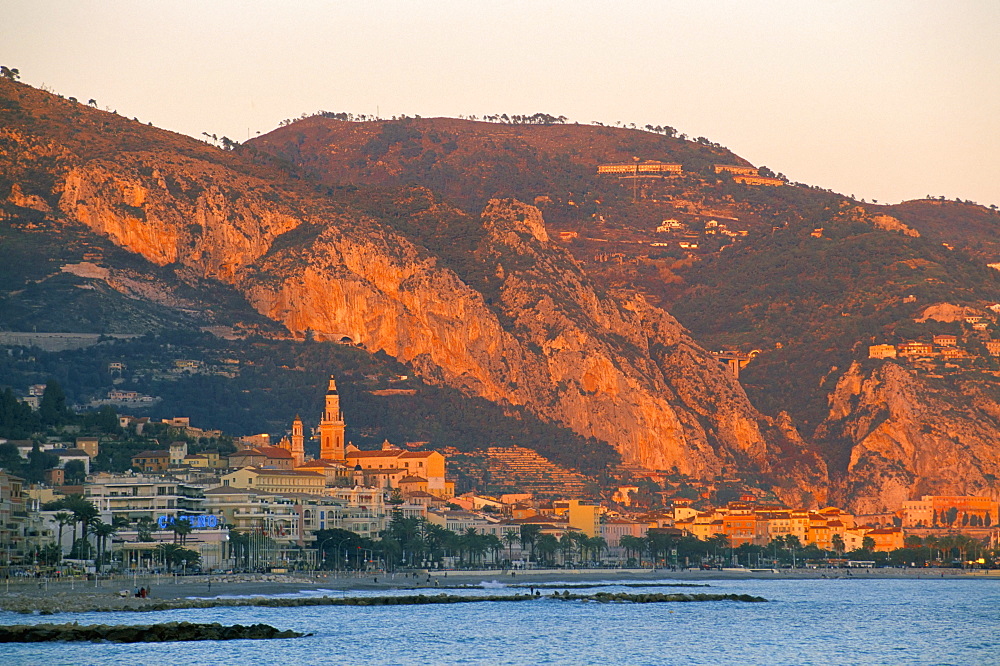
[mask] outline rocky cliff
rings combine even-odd
[[[808,481],[801,490],[821,495],[826,471],[816,456],[808,454],[790,461],[778,455],[774,440],[788,441],[749,404],[741,388],[708,353],[698,347],[673,318],[636,297],[623,301],[597,293],[569,254],[550,243],[538,209],[513,200],[491,201],[480,217],[484,233],[475,252],[475,261],[487,267],[489,300],[416,246],[372,221],[346,217],[289,233],[299,240],[281,239],[246,277],[246,290],[257,309],[297,332],[338,339],[345,336],[371,350],[381,350],[410,364],[425,376],[498,402],[524,406],[579,433],[613,443],[629,464],[705,476],[738,469]]]
[[[246,158],[72,103],[44,99],[44,93],[8,83],[22,110],[46,104],[66,115],[65,124],[105,128],[93,144],[40,121],[5,130],[2,143],[7,192],[0,192],[14,206],[51,207],[50,217],[85,226],[159,266],[232,285],[259,311],[297,334],[351,341],[401,359],[426,378],[501,403],[522,406],[579,433],[612,443],[628,463],[708,477],[725,472],[804,481],[804,489],[786,490],[797,501],[803,490],[821,500],[825,469],[817,457],[807,453],[791,428],[780,428],[753,409],[738,383],[667,314],[632,295],[599,294],[570,255],[550,242],[538,209],[512,200],[493,200],[471,225],[479,240],[470,259],[484,278],[461,277],[428,250],[395,230],[392,224],[333,196],[318,196],[287,180],[268,178],[246,150]],[[431,221],[441,214],[436,203],[407,214]],[[33,172],[16,166],[34,162]]]
[[[856,362],[843,374],[830,398],[830,414],[815,434],[817,439],[843,452],[840,464],[831,467],[834,499],[860,513],[897,510],[902,502],[926,494],[1000,496],[1000,458],[997,453],[996,434],[1000,428],[1000,401],[991,383],[969,380],[963,382],[957,391],[927,384],[934,379],[923,378],[898,363],[888,361],[866,371]]]

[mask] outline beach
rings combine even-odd
[[[1000,578],[1000,571],[945,569],[886,569],[683,570],[673,571],[662,569],[546,569],[510,571],[488,570],[349,574],[328,572],[295,574],[240,574],[184,576],[119,576],[101,580],[65,579],[13,579],[0,583],[0,610],[22,613],[42,613],[147,610],[190,607],[194,598],[201,605],[223,605],[232,597],[264,597],[330,590],[331,595],[347,592],[405,590],[434,594],[456,588],[500,585],[515,586],[549,586],[562,583],[569,587],[610,580],[623,582],[673,584],[710,584],[714,580],[766,579],[779,580],[834,578],[927,579],[983,577]],[[137,588],[147,589],[147,598],[136,598],[133,594]]]

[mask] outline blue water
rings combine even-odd
[[[43,617],[0,613],[0,623],[59,622],[142,624],[169,621],[261,623],[316,634],[307,638],[273,641],[198,642],[131,645],[95,644],[9,644],[0,646],[0,664],[283,664],[591,664],[941,664],[974,665],[1000,664],[1000,580],[820,580],[774,580],[706,581],[710,587],[693,589],[649,588],[648,592],[743,593],[767,597],[771,603],[716,602],[651,604],[605,604],[547,599],[531,602],[419,606],[190,609],[137,614],[117,613],[61,614]],[[611,585],[573,592],[611,591],[642,592],[642,588],[622,588]]]

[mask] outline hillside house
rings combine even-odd
[[[933,346],[929,343],[917,341],[907,341],[897,346],[897,352],[898,356],[914,356],[929,355],[933,353]]]
[[[934,345],[944,347],[952,347],[956,345],[958,340],[957,336],[953,335],[935,335],[933,339]]]
[[[732,179],[736,182],[745,185],[760,186],[777,187],[785,185],[784,181],[778,178],[755,175],[753,176],[737,175]]]
[[[892,358],[897,358],[897,350],[895,346],[890,344],[881,344],[879,345],[873,345],[869,346],[869,358],[875,359]]]
[[[597,172],[599,175],[644,176],[678,175],[682,173],[682,165],[677,163],[666,163],[654,160],[649,160],[641,162],[603,164],[598,166]]]
[[[169,467],[170,461],[170,454],[169,450],[147,450],[139,453],[131,458],[132,467],[136,468],[141,472],[160,472],[164,471]]]
[[[656,228],[656,232],[662,233],[673,232],[678,232],[687,230],[687,225],[675,219],[666,219]]]
[[[737,165],[715,164],[713,167],[715,174],[726,173],[743,176],[759,176],[758,168]]]

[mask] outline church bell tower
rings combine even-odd
[[[305,460],[304,443],[304,431],[303,422],[297,414],[292,424],[291,451],[294,466],[298,467],[304,464]]]
[[[320,459],[342,462],[346,461],[345,450],[345,422],[340,408],[339,397],[334,377],[331,375],[325,401],[325,409],[320,425]]]

